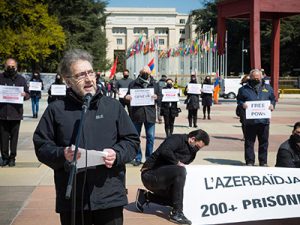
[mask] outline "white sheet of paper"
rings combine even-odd
[[[51,95],[58,96],[65,96],[66,94],[66,85],[58,85],[52,84],[51,87]]]
[[[246,101],[247,106],[248,106],[246,110],[246,119],[260,119],[271,118],[271,112],[269,108],[270,104],[270,101]]]
[[[103,165],[104,163],[103,157],[107,156],[107,152],[101,151],[91,150],[87,150],[80,148],[78,148],[78,150],[81,154],[81,156],[77,161],[77,167],[78,169],[83,168],[86,166],[86,151],[87,153],[87,167],[91,167],[99,165]],[[73,145],[72,144],[72,148],[73,152],[75,150],[75,146]]]
[[[130,101],[131,106],[139,106],[154,105],[154,100],[152,97],[154,94],[154,89],[152,88],[144,88],[142,89],[132,89],[130,90],[130,94],[132,98],[131,103]]]
[[[188,89],[187,93],[192,94],[201,94],[201,84],[189,83],[188,85]]]
[[[32,91],[41,91],[42,87],[42,83],[40,82],[29,82],[29,90]]]
[[[178,102],[179,100],[179,95],[178,97],[179,90],[177,89],[162,89],[163,99],[162,97],[162,102]]]
[[[204,93],[213,93],[214,87],[214,85],[203,84],[202,90],[200,90]]]
[[[0,102],[5,103],[22,104],[23,104],[24,100],[24,97],[20,95],[24,92],[24,87],[14,86],[12,86],[0,85]]]
[[[124,98],[128,91],[128,88],[119,88],[119,98]]]

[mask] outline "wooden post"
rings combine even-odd
[[[261,51],[260,46],[261,48],[260,33],[260,10],[259,1],[257,0],[252,0],[252,5],[250,15],[250,49],[251,65],[251,69],[261,69]]]
[[[278,100],[279,80],[280,59],[280,18],[273,18],[272,23],[272,37],[271,60],[271,84],[274,90],[274,95],[275,93],[276,100]]]

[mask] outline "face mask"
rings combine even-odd
[[[10,67],[7,67],[5,71],[8,75],[12,77],[16,75],[17,73],[17,72],[16,68],[12,67],[8,66]]]
[[[129,76],[130,75],[123,75],[123,76],[126,80]]]
[[[253,87],[254,87],[260,84],[260,80],[254,79],[252,79],[248,81],[250,86]]]
[[[291,137],[291,139],[294,143],[298,143],[299,145],[300,141],[300,135],[296,134],[292,134],[294,135],[291,135],[290,139]]]
[[[171,83],[167,83],[166,87],[168,88],[172,88],[173,85]]]

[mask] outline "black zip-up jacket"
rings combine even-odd
[[[296,143],[292,142],[291,138],[290,138],[280,145],[277,155],[276,164],[276,165],[274,166],[279,167],[300,168],[300,148],[296,146],[298,145]]]
[[[176,165],[179,161],[185,164],[189,164],[195,159],[197,151],[189,145],[188,140],[188,135],[184,134],[174,134],[164,140],[164,141],[158,148],[146,161],[143,166],[141,170],[143,171],[151,169],[154,169],[162,166],[171,165]]]
[[[23,118],[23,104],[2,103],[0,103],[0,120],[22,120]],[[5,73],[0,74],[0,85],[9,86],[15,86],[24,87],[24,93],[25,91],[26,95],[23,100],[27,100],[30,98],[29,93],[28,87],[25,78],[18,74],[17,74],[13,77],[11,77],[4,72]]]
[[[140,123],[148,122],[149,123],[155,123],[156,121],[156,110],[155,105],[148,105],[146,106],[132,106],[131,118],[133,122]],[[154,95],[155,93],[158,97],[158,99],[160,95],[158,87],[154,79],[151,79],[147,87],[144,87],[142,82],[138,77],[137,79],[130,83],[128,89],[127,95],[130,94],[130,90],[133,89],[153,88],[154,88]]]
[[[116,154],[116,160],[112,168],[108,168],[103,165],[90,168],[87,171],[84,199],[84,209],[95,210],[123,206],[128,203],[126,194],[125,183],[125,164],[129,162],[135,158],[140,141],[138,135],[134,126],[123,107],[117,100],[101,95],[99,91],[92,99],[90,107],[87,111],[84,126],[81,134],[79,147],[91,150],[97,150],[101,151],[105,148],[111,148],[115,150]],[[73,144],[75,145],[83,102],[72,91],[68,91],[66,97],[49,104],[38,125],[34,134],[33,139],[36,154],[39,160],[54,170],[54,178],[56,190],[56,212],[71,211],[71,200],[66,200],[65,197],[69,174],[64,168],[67,164],[64,155],[64,148]],[[77,210],[80,209],[82,200],[81,197],[84,174],[84,172],[77,173]]]

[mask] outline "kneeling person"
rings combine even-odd
[[[149,191],[138,189],[136,203],[136,208],[141,212],[143,212],[143,205],[150,202],[163,205],[170,206],[173,208],[170,214],[170,221],[182,224],[191,224],[191,221],[186,218],[183,213],[183,196],[186,177],[186,171],[185,166],[191,163],[195,158],[198,151],[203,147],[209,145],[209,135],[203,130],[199,129],[191,132],[188,134],[176,134],[169,136],[145,162],[141,170],[141,178],[144,185]]]

